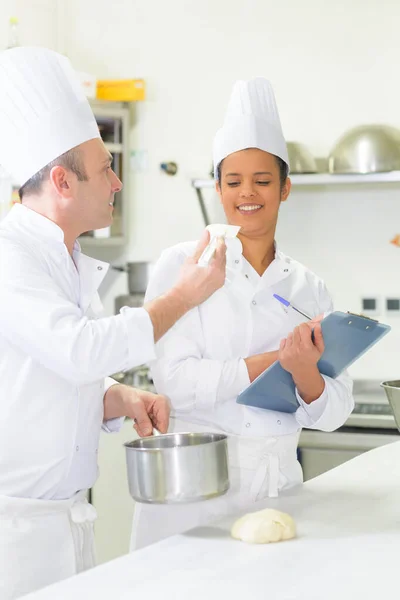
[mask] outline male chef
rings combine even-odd
[[[167,431],[169,410],[166,398],[118,384],[107,376],[155,359],[154,345],[171,326],[193,307],[201,303],[223,285],[225,276],[225,247],[221,243],[211,266],[204,268],[196,264],[208,241],[205,234],[195,255],[184,264],[177,284],[171,291],[140,308],[123,308],[117,316],[100,317],[101,305],[97,291],[106,274],[108,265],[83,255],[76,238],[85,232],[111,226],[115,195],[123,186],[111,167],[112,157],[103,144],[92,112],[69,61],[48,49],[19,47],[0,53],[0,163],[20,185],[21,204],[15,205],[0,226],[0,599],[5,600],[17,597],[93,566],[93,522],[97,515],[84,496],[97,479],[97,454],[101,427],[108,432],[119,430],[125,416],[134,417],[139,435],[151,435],[153,424],[162,431]]]

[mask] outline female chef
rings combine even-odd
[[[273,295],[279,295],[313,317],[332,310],[332,302],[323,281],[306,267],[284,254],[276,245],[275,234],[280,204],[288,198],[291,187],[286,146],[272,88],[267,80],[258,78],[247,82],[239,81],[234,86],[223,127],[218,131],[214,143],[214,165],[217,189],[228,223],[241,228],[236,239],[227,239],[227,269],[225,286],[203,304],[192,310],[159,341],[156,348],[157,360],[150,366],[157,391],[171,398],[174,417],[172,431],[215,431],[228,433],[231,488],[226,495],[215,499],[184,505],[136,505],[133,527],[131,548],[136,549],[173,534],[204,524],[229,512],[251,509],[253,503],[302,482],[302,472],[296,453],[301,427],[331,431],[341,426],[353,410],[352,383],[346,374],[334,380],[320,374],[316,365],[324,349],[320,324],[315,325],[314,344],[311,339],[311,329],[302,316],[292,309],[286,309]],[[299,408],[292,414],[247,407],[236,403],[236,398],[256,377],[276,360],[291,374],[295,383]],[[165,251],[156,266],[147,291],[148,301],[174,286],[182,262],[193,252],[196,243],[183,243]]]

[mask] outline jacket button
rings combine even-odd
[[[289,271],[286,267],[286,269],[284,269],[284,272],[288,272]]]
[[[79,446],[76,446],[76,450],[78,453],[79,449]]]
[[[235,260],[235,264],[239,264],[239,260]]]
[[[250,423],[246,423],[246,428],[250,427],[252,425]]]
[[[97,269],[98,270],[100,271],[104,268],[102,266],[98,266]]]
[[[279,420],[277,420],[277,424],[280,425],[281,425],[281,421]]]
[[[257,304],[255,300],[253,300],[252,303],[254,305],[256,305]]]

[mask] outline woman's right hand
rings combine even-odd
[[[325,314],[321,314],[315,317],[305,323],[311,330],[313,330],[317,324],[321,322],[325,317]]]

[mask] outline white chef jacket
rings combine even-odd
[[[15,205],[0,226],[0,496],[56,500],[71,498],[77,491],[90,488],[97,478],[97,451],[103,419],[103,394],[114,382],[108,375],[143,363],[155,357],[153,327],[148,313],[143,309],[123,308],[120,315],[96,320],[102,308],[97,290],[108,269],[107,264],[83,255],[77,243],[71,258],[64,243],[63,232],[55,223],[22,205]],[[110,430],[118,426],[121,420],[111,420],[105,427]]]
[[[284,435],[297,432],[303,427],[331,431],[336,429],[344,423],[353,409],[352,382],[346,373],[334,379],[324,376],[325,388],[320,398],[307,405],[296,392],[300,405],[295,413],[289,414],[247,407],[236,403],[236,398],[250,383],[245,358],[255,354],[277,350],[282,339],[305,319],[291,308],[287,309],[272,296],[278,294],[312,317],[334,310],[331,299],[323,281],[303,265],[276,249],[275,259],[261,277],[243,256],[241,243],[238,238],[227,241],[227,273],[225,285],[204,303],[184,316],[156,345],[157,360],[150,363],[152,374],[157,391],[167,395],[171,400],[174,414],[181,420],[216,427],[230,434],[259,437]],[[181,244],[164,251],[154,269],[146,295],[147,301],[163,293],[175,284],[181,263],[195,251],[195,242]]]

